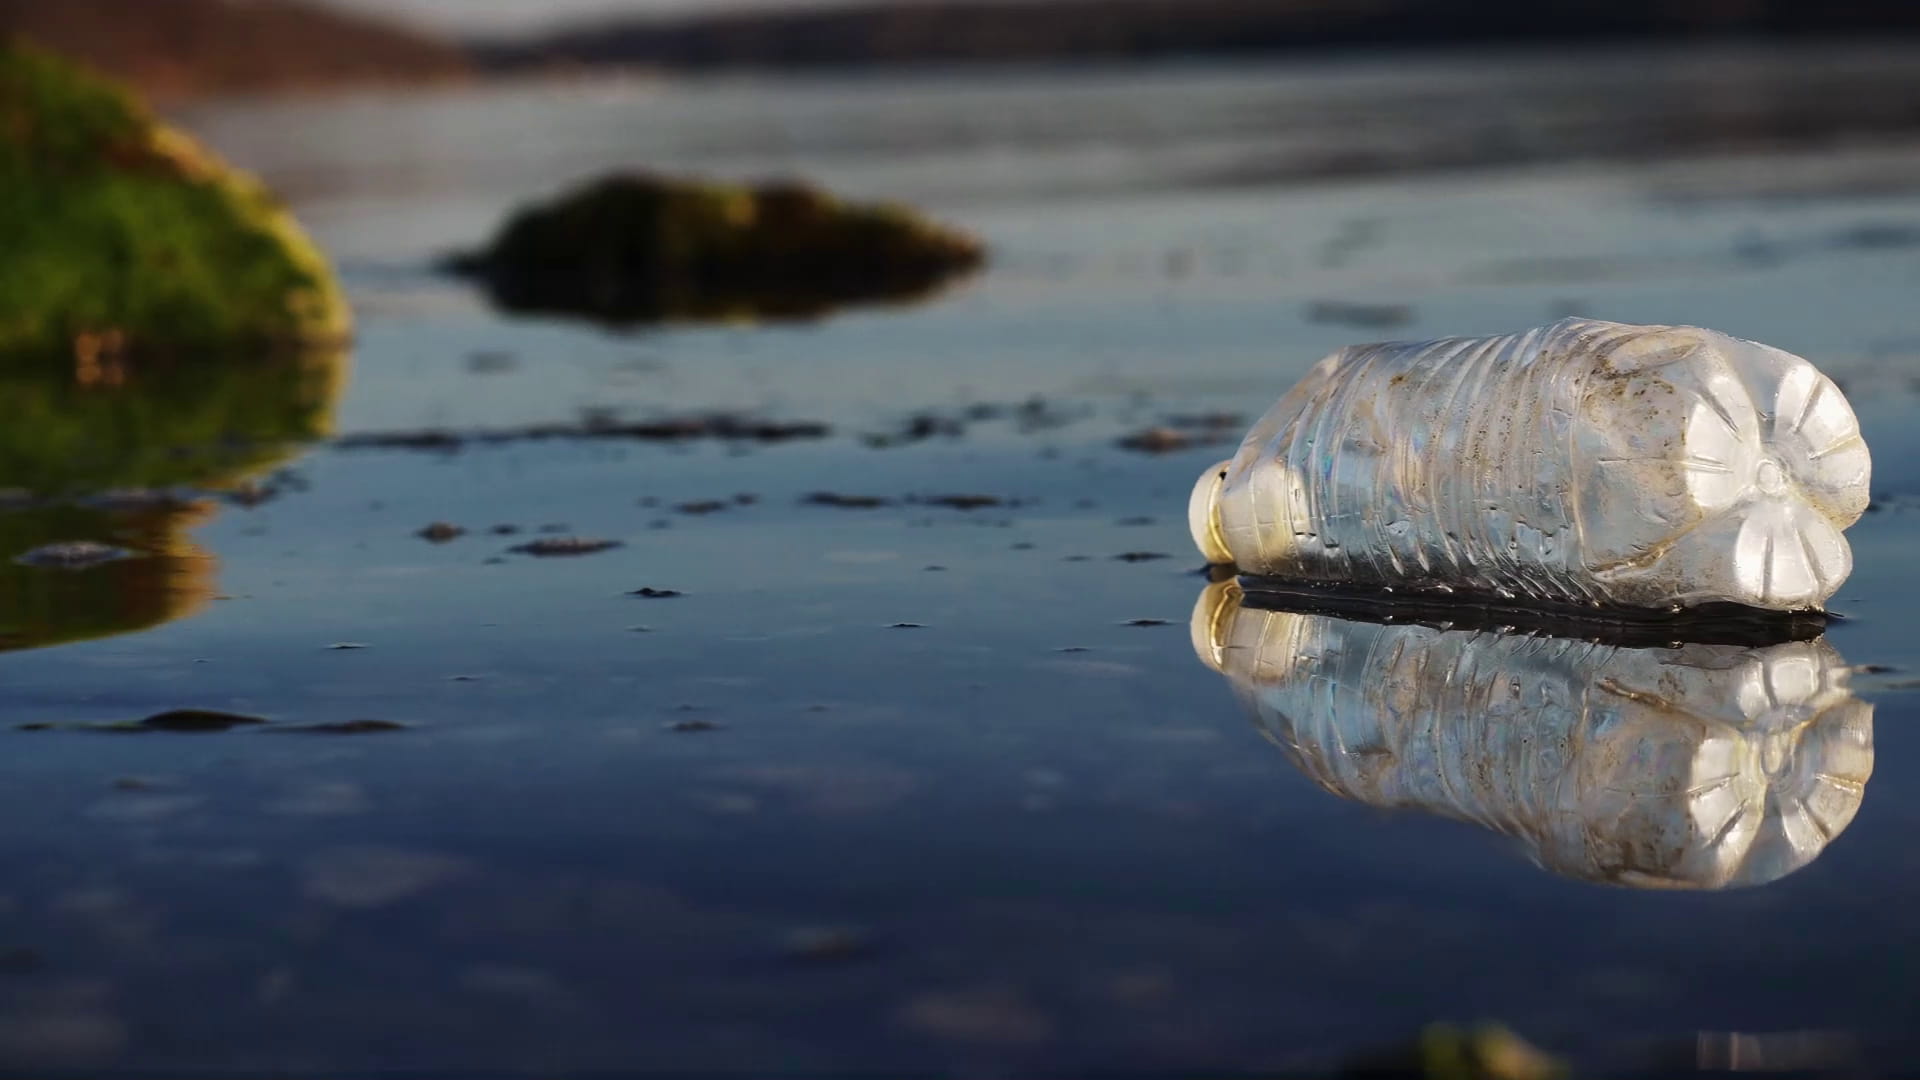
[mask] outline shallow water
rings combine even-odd
[[[299,445],[304,411],[183,476],[173,501],[93,500],[0,513],[6,558],[55,539],[99,539],[150,554],[84,571],[8,565],[4,635],[0,716],[12,745],[0,776],[0,1060],[13,1070],[500,1073],[580,1071],[1062,1073],[1315,1068],[1443,1019],[1497,1018],[1594,1072],[1758,1053],[1908,1069],[1920,1063],[1902,972],[1920,961],[1913,736],[1915,435],[1920,141],[1886,117],[1860,123],[1845,91],[1794,124],[1648,129],[1662,102],[1685,97],[1712,118],[1780,97],[1794,72],[1901,83],[1908,56],[1861,52],[1602,55],[1588,64],[1448,62],[1026,73],[979,86],[957,77],[525,87],[437,97],[206,107],[184,118],[284,190],[340,261],[361,316],[359,347],[315,379],[334,441]],[[1348,340],[1505,331],[1565,315],[1708,325],[1808,355],[1846,387],[1876,454],[1876,508],[1850,534],[1858,565],[1818,656],[1870,706],[1871,761],[1849,818],[1773,881],[1729,890],[1602,886],[1531,863],[1525,831],[1379,807],[1322,790],[1196,654],[1190,619],[1207,586],[1184,530],[1185,494],[1220,444],[1149,456],[1117,447],[1120,436],[1183,415],[1257,415],[1322,353]],[[501,319],[430,260],[481,237],[510,202],[614,163],[746,174],[793,169],[856,193],[911,197],[989,238],[994,267],[930,305],[852,310],[810,325],[670,327],[618,337],[570,322]],[[831,425],[828,437],[779,442],[474,436],[722,411]],[[1473,117],[1478,144],[1547,149],[1378,159],[1337,184],[1318,163],[1362,135],[1398,147],[1437,115]],[[185,706],[269,719],[212,735],[94,730]],[[1406,322],[1384,328],[1315,321],[1318,301],[1407,306]],[[621,541],[600,554],[539,558],[509,549],[564,535]],[[356,445],[353,437],[432,429],[465,438],[453,449]],[[276,730],[364,718],[405,729],[340,736]],[[923,413],[957,421],[962,433],[900,440]],[[817,491],[886,498],[872,509],[809,504]],[[1772,706],[1795,707],[1795,682],[1760,683]],[[137,379],[97,392],[150,401],[159,391]],[[94,490],[127,482],[82,470],[61,483]],[[435,521],[467,530],[442,544],[415,535]],[[950,494],[1002,500],[967,510],[929,500]],[[29,459],[0,488],[40,483]]]

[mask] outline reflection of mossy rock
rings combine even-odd
[[[749,186],[626,176],[603,179],[552,202],[523,210],[509,221],[486,250],[455,259],[453,269],[484,280],[499,305],[510,310],[571,313],[619,324],[685,319],[807,318],[847,303],[915,299],[982,262],[984,249],[976,239],[897,206],[845,204],[813,188],[796,184]]]
[[[246,360],[120,357],[78,367],[68,358],[22,357],[0,367],[0,402],[6,402],[8,423],[0,424],[0,651],[49,646],[141,630],[193,614],[215,593],[215,559],[189,541],[187,532],[211,516],[214,506],[205,499],[183,503],[150,494],[157,487],[228,487],[280,462],[298,445],[328,433],[331,405],[341,383],[345,356],[336,352],[269,354]],[[22,564],[21,557],[52,545],[79,541],[125,548],[131,557],[80,567]],[[8,506],[21,492],[40,497],[86,496],[105,492],[129,493],[88,504],[36,499]]]
[[[341,341],[350,329],[345,301],[324,259],[291,219],[254,180],[227,167],[182,134],[157,122],[128,93],[70,63],[20,42],[0,42],[0,279],[0,356],[37,353],[91,356],[116,353],[163,353]]]
[[[160,505],[121,510],[74,506],[37,507],[0,513],[0,651],[45,647],[141,630],[191,614],[210,601],[214,593],[214,559],[187,540],[185,531],[211,514],[207,504]],[[48,544],[87,539],[126,547],[132,556],[80,569],[21,565],[20,556]]]
[[[221,487],[282,459],[291,447],[325,436],[347,361],[340,351],[266,353],[243,361],[165,356],[108,358],[78,367],[68,358],[21,357],[0,366],[0,397],[7,418],[0,426],[0,491],[22,491],[44,496],[180,486]]]

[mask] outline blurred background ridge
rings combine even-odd
[[[1920,5],[1891,0],[1818,3],[1799,0],[1590,0],[1547,5],[1509,0],[948,0],[722,0],[694,5],[683,0],[492,0],[147,0],[0,0],[0,32],[18,31],[165,98],[194,94],[447,81],[484,73],[608,65],[656,69],[777,68],[1245,55],[1336,46],[1433,46],[1551,41],[1561,46],[1630,40],[1876,36],[1920,33]]]

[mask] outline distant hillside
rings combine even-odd
[[[1469,43],[1556,39],[1693,36],[1723,34],[1758,36],[1900,32],[1920,32],[1920,0],[1465,0],[1077,0],[948,2],[738,14],[589,25],[531,42],[494,42],[477,47],[479,60],[492,67],[587,64],[629,64],[671,68],[819,66],[1256,53],[1321,45]]]
[[[457,47],[379,22],[289,0],[0,0],[0,38],[14,32],[85,62],[156,97],[173,98],[196,94],[327,88],[349,84],[418,82],[458,78],[468,71],[467,59]]]

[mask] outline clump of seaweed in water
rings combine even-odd
[[[746,185],[639,175],[615,175],[516,213],[485,248],[449,258],[445,268],[483,283],[497,305],[509,311],[569,314],[617,325],[680,321],[727,321],[817,318],[847,303],[919,300],[985,261],[984,247],[975,237],[897,205],[846,203],[810,185],[793,182]]]

